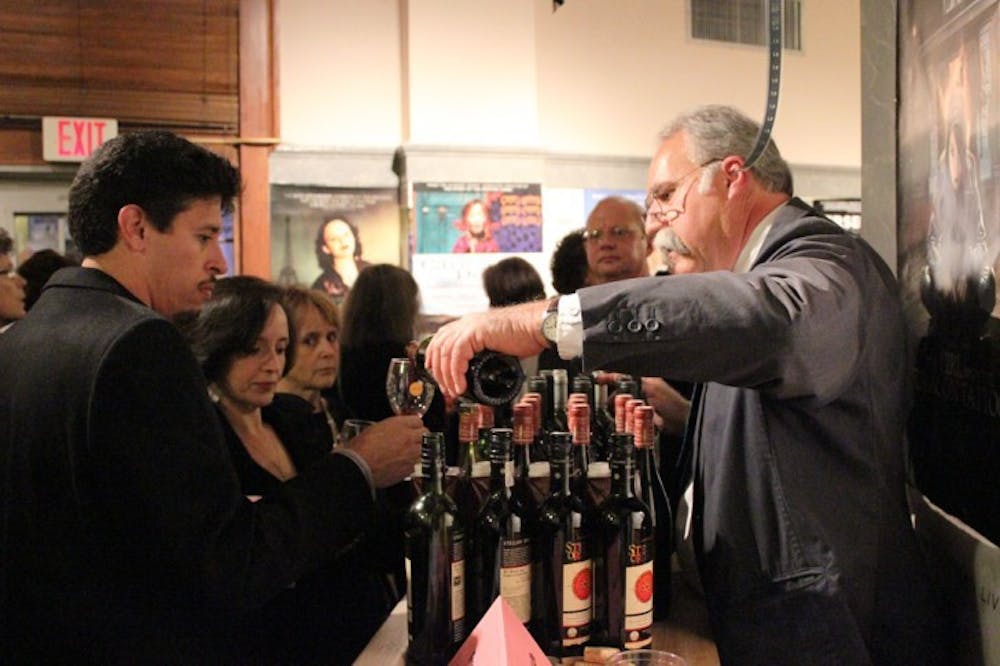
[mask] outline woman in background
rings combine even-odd
[[[414,338],[417,319],[420,308],[420,296],[417,284],[409,272],[399,267],[387,264],[376,264],[362,271],[345,303],[343,317],[341,370],[338,386],[345,405],[352,414],[359,418],[375,421],[393,414],[385,389],[386,375],[391,358],[407,356],[407,346]],[[424,418],[424,423],[432,431],[442,431],[445,426],[444,398],[438,390]]]
[[[319,438],[331,450],[338,438],[339,428],[348,416],[347,410],[335,393],[329,391],[336,381],[340,362],[340,318],[337,308],[328,297],[318,290],[292,286],[285,289],[282,301],[296,331],[295,348],[295,362],[279,383],[273,406],[276,413],[289,415],[309,425],[313,437]]]
[[[317,261],[322,271],[311,287],[324,291],[337,303],[342,302],[351,288],[360,272],[370,264],[362,259],[362,247],[357,228],[346,218],[338,216],[324,221],[318,229],[315,241],[315,250]]]
[[[535,268],[527,261],[519,257],[510,257],[487,267],[483,273],[483,285],[490,302],[490,307],[499,307],[537,300],[542,300],[546,296],[544,287],[541,278]]]

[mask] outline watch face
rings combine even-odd
[[[558,325],[558,312],[551,312],[543,319],[542,326],[542,334],[545,339],[555,343]]]

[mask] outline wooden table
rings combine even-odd
[[[719,666],[719,660],[715,645],[710,636],[706,611],[703,600],[675,573],[672,579],[672,596],[671,619],[653,624],[653,647],[674,652],[685,658],[689,666]],[[398,666],[404,664],[404,656],[407,645],[407,630],[406,603],[405,599],[398,603],[390,616],[371,640],[355,662],[355,666]]]

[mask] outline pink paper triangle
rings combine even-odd
[[[550,661],[521,622],[512,608],[502,597],[498,597],[449,663],[450,666],[550,666]]]

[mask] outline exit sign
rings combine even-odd
[[[43,157],[45,161],[79,162],[84,160],[105,141],[116,136],[118,132],[118,120],[105,118],[47,117],[42,117]]]

